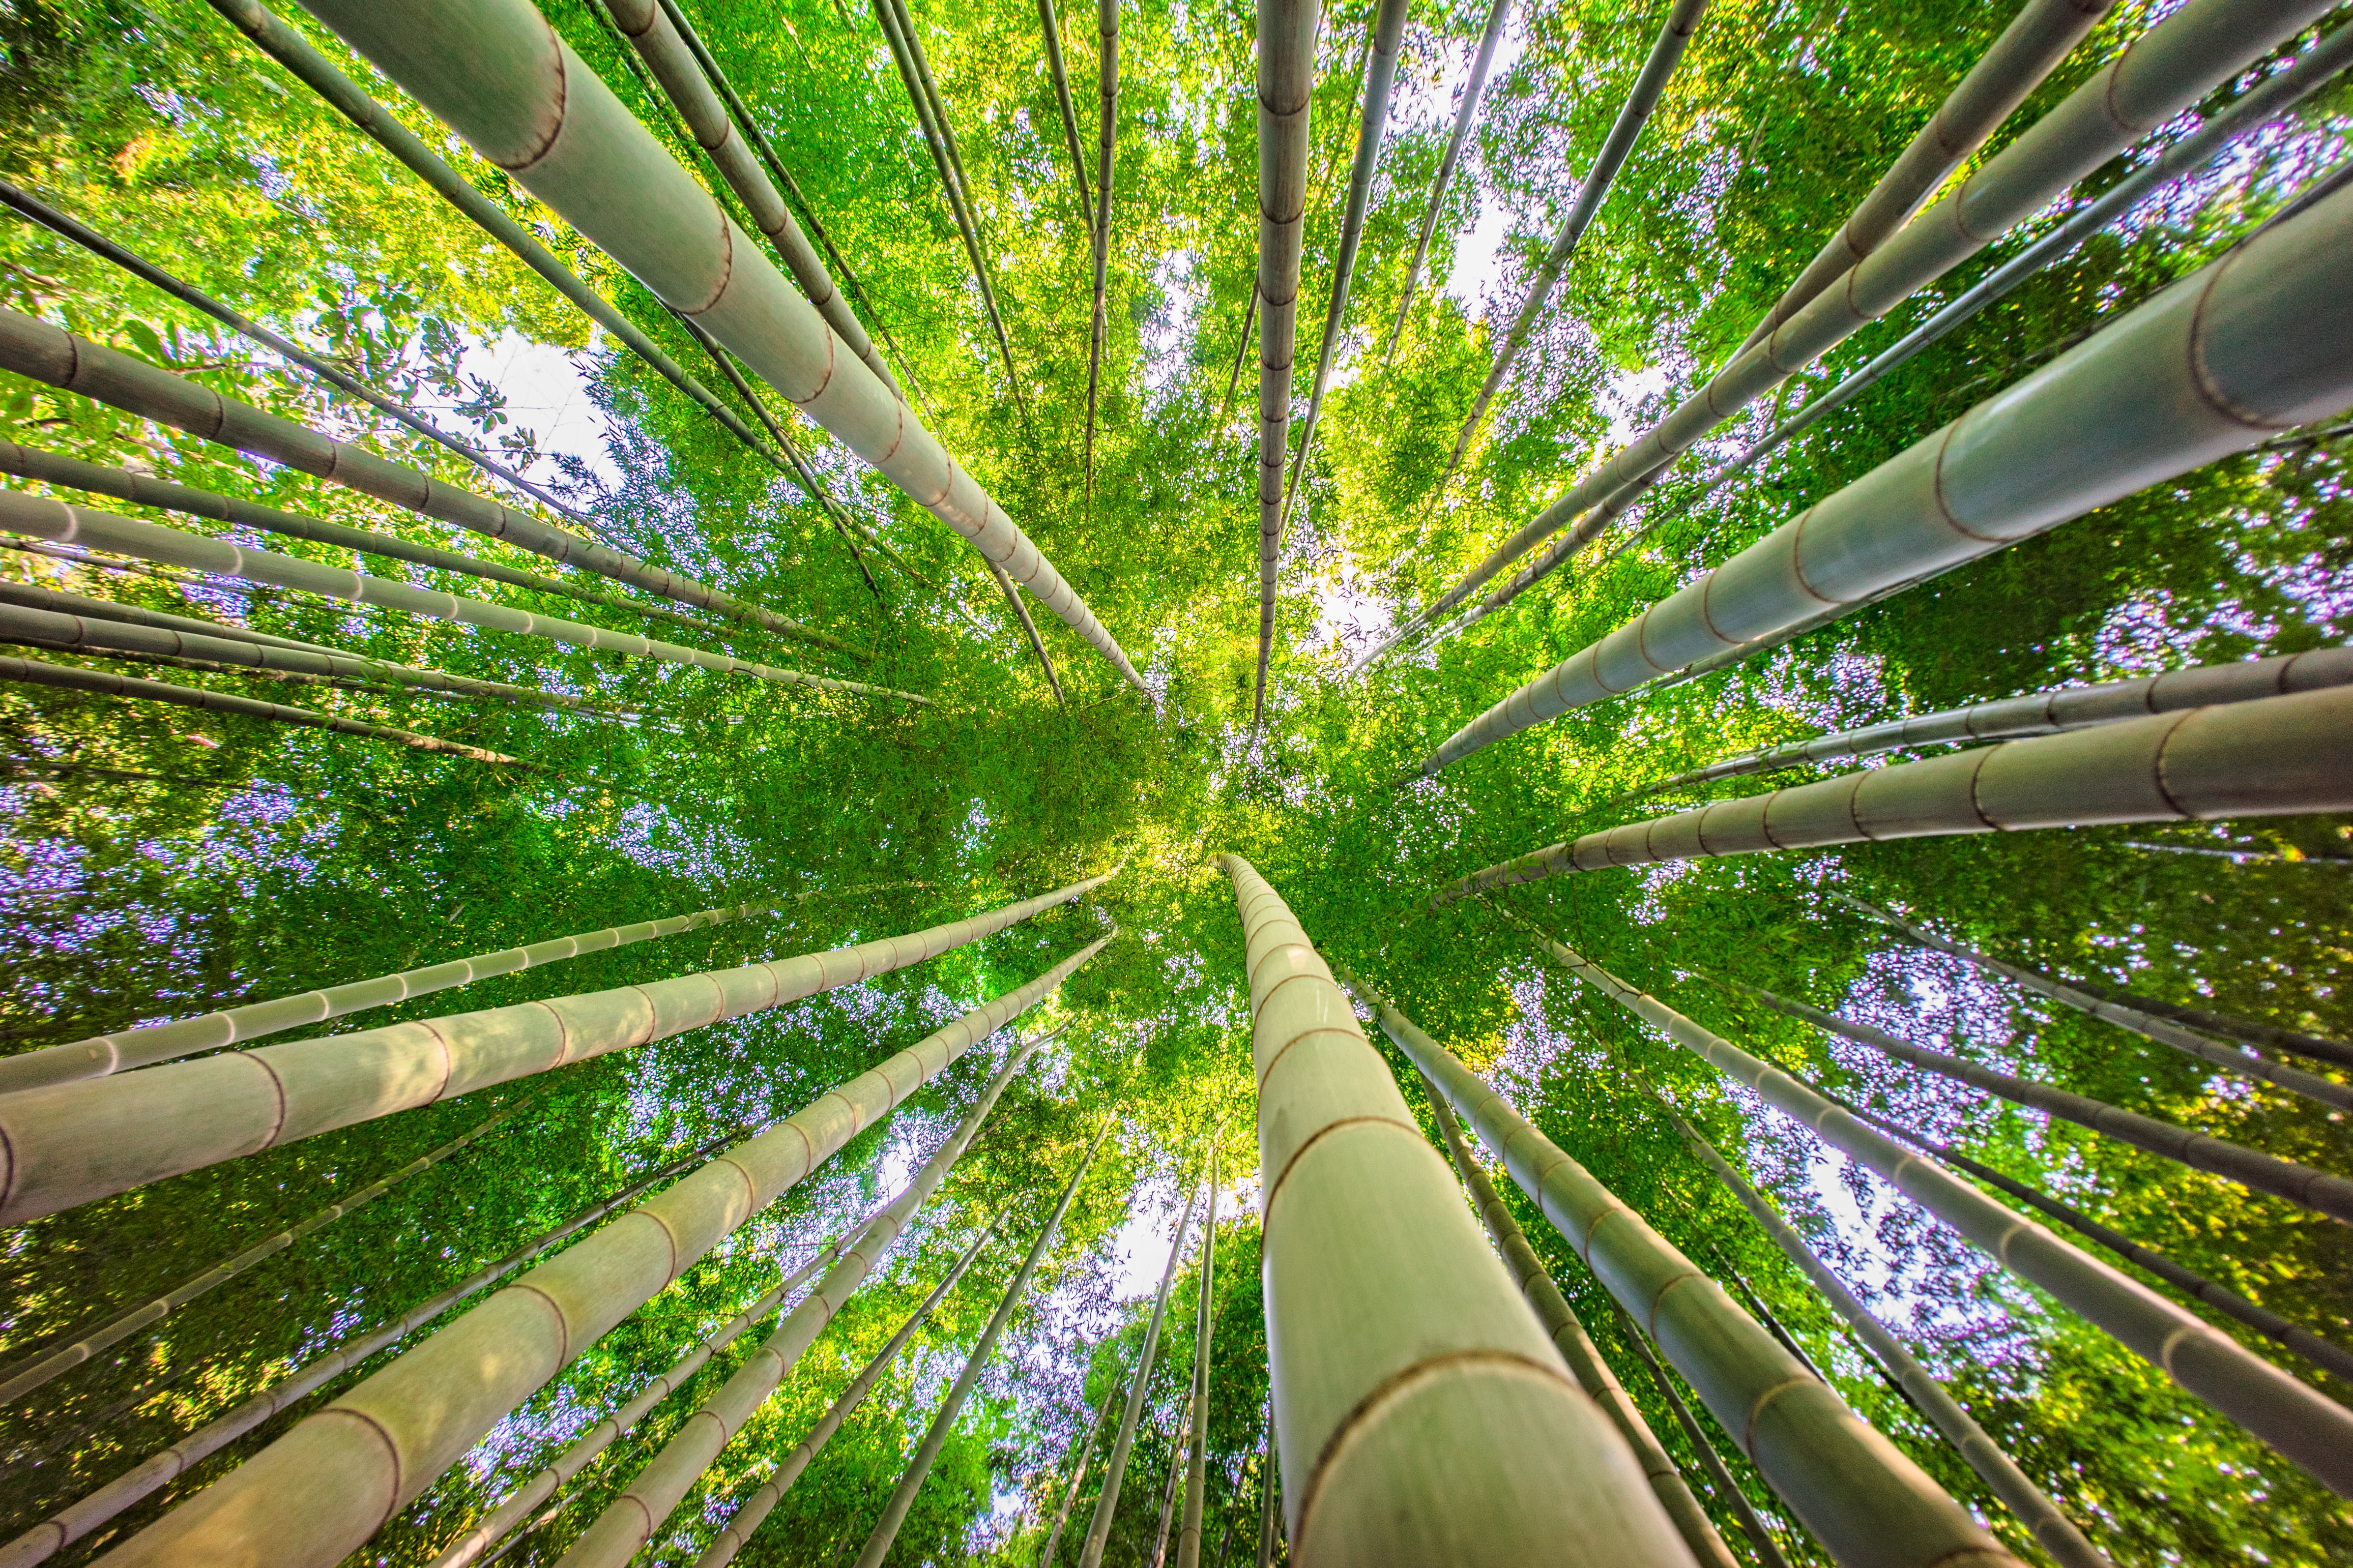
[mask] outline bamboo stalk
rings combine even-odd
[[[934,700],[913,693],[746,660],[506,605],[463,597],[102,511],[18,492],[0,492],[0,530],[45,540],[77,544],[419,616],[731,674],[743,674],[774,683],[936,706]]]
[[[1419,232],[1384,358],[1392,358],[1420,279],[1445,198],[1465,147],[1488,75],[1510,13],[1511,0],[1493,0],[1483,30],[1473,55],[1471,69]]]
[[[2353,248],[2353,191],[2342,191],[2278,225],[2135,310],[2090,339],[1832,495],[1597,643],[1588,646],[1460,731],[1421,766],[1429,773],[1518,731],[1753,640],[1847,613],[1873,595],[2003,549],[2165,479],[2253,447],[2268,430],[2307,423],[2353,399],[2353,327],[2316,314],[2345,288],[2344,257]],[[1808,313],[1846,298],[1842,290],[1824,297]]]
[[[1117,1507],[1140,1414],[1146,1399],[1156,1360],[1166,1304],[1194,1209],[1197,1194],[1189,1190],[1143,1340],[1137,1370],[1132,1381],[1091,1522],[1082,1548],[1079,1568],[1101,1568]]]
[[[1075,195],[1082,221],[1092,236],[1095,222],[1093,204],[1088,186],[1083,153],[1062,51],[1059,21],[1051,0],[1037,0],[1050,74],[1054,88],[1072,168]]]
[[[28,584],[0,580],[0,603],[57,615],[102,618],[128,626],[171,629],[215,638],[249,643],[257,647],[332,656],[337,651],[320,645],[260,632],[236,623],[212,621],[136,606]]]
[[[334,1564],[425,1489],[510,1411],[621,1320],[871,1123],[1047,994],[1112,939],[1106,935],[1024,985],[978,1008],[710,1163],[444,1329],[114,1551],[104,1561],[114,1566],[227,1560],[260,1564]]]
[[[2151,1000],[2106,984],[2077,980],[2072,987],[2099,999],[2162,1020],[2185,1025],[2201,1034],[2231,1039],[2250,1048],[2290,1051],[2338,1066],[2353,1066],[2353,1045],[2232,1015]]]
[[[1611,1301],[1624,1341],[1652,1381],[1655,1389],[1693,1449],[1715,1490],[1739,1521],[1762,1568],[1788,1568],[1788,1563],[1768,1528],[1682,1396],[1649,1340],[1616,1301]]]
[[[2033,1482],[1810,1247],[1772,1205],[1667,1100],[1643,1080],[1686,1145],[1750,1213],[1783,1253],[1805,1274],[1890,1373],[1898,1386],[2063,1568],[2115,1568],[2037,1484]]]
[[[1153,1548],[1143,1559],[1145,1568],[1163,1568],[1178,1491],[1184,1481],[1187,1468],[1187,1452],[1191,1437],[1189,1419],[1180,1416],[1171,1432],[1170,1461],[1155,1520]]]
[[[1372,27],[1364,79],[1364,96],[1358,140],[1347,195],[1325,321],[1299,444],[1293,455],[1284,508],[1284,527],[1297,500],[1348,310],[1354,272],[1391,100],[1398,55],[1409,6],[1407,0],[1381,0]]]
[[[839,348],[829,326],[734,226],[719,205],[587,68],[525,0],[305,0],[311,10],[670,304],[692,316],[755,373],[998,564],[1087,639],[1134,687],[1145,689],[1123,649],[1023,532],[856,356]]]
[[[1278,1479],[1275,1473],[1277,1464],[1270,1393],[1268,1441],[1261,1467],[1261,1510],[1255,1568],[1271,1568],[1276,1548],[1276,1532],[1280,1515],[1276,1506]]]
[[[1253,277],[1251,291],[1227,389],[1221,400],[1212,428],[1213,440],[1217,430],[1222,428],[1238,388],[1240,373],[1252,341],[1258,315],[1259,297]]]
[[[1082,1480],[1093,1447],[1112,1407],[1126,1385],[1117,1375],[1114,1363],[1113,1374],[1074,1458],[1071,1477],[1038,1562],[1038,1568],[1051,1568],[1056,1561],[1057,1550]]]
[[[1430,1145],[1383,1058],[1364,1037],[1345,995],[1280,897],[1240,856],[1224,856],[1246,936],[1263,1196],[1261,1264],[1284,1511],[1295,1561],[1512,1564],[1557,1559],[1571,1542],[1579,1562],[1690,1566],[1692,1560],[1630,1448],[1579,1387],[1466,1208],[1447,1162]]]
[[[1320,26],[1319,0],[1258,0],[1259,257],[1254,299],[1260,309],[1259,504],[1260,508],[1260,619],[1252,731],[1261,728],[1274,623],[1277,568],[1282,532],[1283,473],[1287,451],[1304,218],[1315,43]]]
[[[1036,625],[1011,580],[992,563],[991,570],[997,584],[1014,613],[1033,654],[1039,663],[1060,707],[1067,709],[1068,700],[1055,669],[1039,637]]]
[[[635,985],[207,1057],[0,1096],[0,1133],[10,1154],[0,1193],[0,1223],[14,1223],[324,1131],[664,1038],[914,964],[1071,900],[1105,879],[1099,878],[962,921],[849,948]]]
[[[1086,424],[1084,429],[1084,497],[1090,515],[1094,481],[1094,446],[1101,366],[1107,333],[1107,274],[1114,186],[1118,78],[1118,0],[1098,0],[1098,87],[1099,109],[1097,180],[1091,233],[1092,297]]]
[[[1675,1044],[1753,1089],[1777,1110],[1810,1128],[2019,1276],[2046,1291],[2172,1378],[2178,1384],[2342,1495],[2353,1494],[2353,1414],[2263,1361],[2192,1315],[1875,1132],[1816,1091],[1612,976],[1556,941],[1540,936],[1546,950],[1572,973],[1667,1035]]]
[[[1191,1445],[1187,1458],[1184,1511],[1178,1536],[1176,1568],[1198,1568],[1202,1541],[1207,1487],[1207,1439],[1210,1415],[1211,1347],[1213,1328],[1219,1154],[1213,1131],[1209,1159],[1208,1200],[1199,1279],[1193,1386],[1190,1404]]]
[[[857,1568],[880,1568],[1008,1320],[1026,1299],[1036,1269],[1054,1239],[1094,1155],[1115,1124],[1108,1121],[1093,1144],[1090,1146],[1010,1284],[899,1482],[857,1561]]]

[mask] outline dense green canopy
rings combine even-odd
[[[1519,11],[1393,357],[1381,352],[1486,4],[1418,0],[1337,374],[1288,543],[1262,735],[1250,730],[1257,628],[1253,351],[1241,339],[1257,261],[1253,8],[1239,0],[1144,0],[1123,6],[1109,327],[1091,514],[1081,493],[1092,302],[1088,230],[1028,0],[917,1],[914,21],[955,132],[1027,416],[1007,377],[944,191],[873,15],[840,0],[683,0],[853,274],[920,411],[1088,601],[1157,693],[1155,711],[1050,614],[1039,628],[1069,696],[1060,706],[986,565],[906,496],[772,399],[827,485],[901,558],[869,550],[872,593],[819,506],[446,205],[198,0],[16,0],[0,7],[0,174],[550,480],[617,544],[846,640],[851,656],[741,633],[725,641],[604,608],[377,560],[363,569],[625,629],[920,693],[936,709],[799,690],[286,594],[93,567],[20,552],[0,573],[642,712],[637,723],[82,658],[100,667],[329,710],[525,757],[543,773],[399,749],[360,738],[21,686],[0,689],[0,904],[15,1051],[393,970],[749,899],[779,910],[339,1020],[334,1030],[722,968],[928,926],[1124,866],[1082,903],[872,983],[88,1204],[6,1236],[0,1359],[155,1293],[536,1090],[539,1100],[479,1147],[268,1262],[0,1415],[1,1541],[243,1398],[277,1370],[406,1308],[677,1153],[803,1104],[1117,921],[1124,934],[1028,1022],[1075,1027],[1018,1081],[913,1236],[658,1538],[659,1562],[684,1563],[922,1298],[978,1226],[1006,1229],[741,1559],[846,1562],[1040,1223],[1106,1115],[1116,1130],[1023,1314],[902,1532],[892,1562],[1034,1562],[1087,1422],[1133,1363],[1187,1184],[1220,1149],[1240,1216],[1229,1216],[1217,1276],[1208,1554],[1255,1546],[1267,1344],[1256,1268],[1255,1144],[1240,931],[1218,851],[1243,854],[1329,952],[1503,1087],[1556,1140],[1705,1268],[1737,1275],[1844,1394],[2022,1552],[2025,1536],[1678,1139],[1626,1068],[1638,1066],[1734,1154],[2023,1466],[2120,1563],[2323,1563],[2353,1555],[2353,1514],[2095,1331],[1963,1246],[1948,1230],[1571,979],[1481,900],[1424,911],[1440,883],[1564,837],[1707,796],[1620,800],[1626,790],[1756,745],[1964,701],[2319,646],[2353,634],[2343,431],[2274,442],[2133,497],[1703,681],[1574,714],[1401,785],[1398,775],[1480,710],[2241,238],[2345,153],[2353,101],[2325,94],[2021,289],[1753,471],[1696,501],[1694,461],[1662,486],[1637,521],[1660,524],[1606,566],[1590,554],[1434,651],[1341,682],[1342,667],[1722,363],[2008,19],[2008,7],[1932,1],[1716,0],[1462,471],[1438,492],[1501,329],[1600,143],[1667,8],[1661,0],[1533,0]],[[1972,945],[2044,971],[2343,1038],[2353,1031],[2352,824],[2290,819],[1914,841],[1611,871],[1517,890],[1508,902],[1758,1055],[1886,1110],[2339,1342],[2353,1342],[2353,1247],[2334,1222],[1893,1066],[1708,983],[1736,979],[2324,1169],[2353,1171],[2344,1121],[1906,945],[1828,901],[1825,888],[1909,911]],[[891,1192],[984,1081],[987,1051],[943,1078],[582,1357],[385,1531],[368,1561],[421,1563],[575,1433]],[[0,302],[500,495],[496,481],[31,225],[0,224]],[[0,437],[537,569],[538,559],[15,376],[0,374]],[[1303,341],[1320,330],[1374,5],[1351,0],[1325,16],[1313,116]],[[310,36],[696,374],[724,384],[652,296],[293,12]],[[1190,1380],[1189,1263],[1168,1321],[1109,1561],[1134,1561],[1149,1542]],[[1690,1458],[1584,1266],[1523,1205],[1530,1235],[1672,1454]],[[636,62],[586,0],[543,0],[569,41],[686,160]],[[525,1552],[547,1563],[692,1408],[666,1404]],[[1716,458],[1889,343],[1934,302],[1915,300],[1729,427]],[[2004,127],[1994,150],[2112,56],[2162,6],[2126,0]],[[1069,6],[1061,40],[1082,122],[1095,100],[1091,8]],[[115,1542],[282,1430],[282,1419],[130,1511]],[[1751,1471],[1740,1476],[1793,1561],[1827,1562]],[[2014,236],[1930,291],[1947,299],[2018,246]],[[598,415],[593,435],[549,416],[576,385]],[[720,1355],[694,1386],[713,1389],[761,1337]],[[2087,201],[2148,155],[2105,167],[2070,199]],[[359,565],[346,551],[270,540],[269,548]]]

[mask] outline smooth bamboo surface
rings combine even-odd
[[[1252,728],[1261,725],[1274,623],[1308,174],[1308,149],[1316,44],[1320,21],[1319,0],[1258,0],[1256,37],[1259,235],[1255,287],[1260,352],[1258,499],[1260,517],[1260,620]]]

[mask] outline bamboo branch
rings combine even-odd
[[[991,569],[997,584],[1016,616],[1030,647],[1044,672],[1059,705],[1067,710],[1068,700],[1033,619],[1020,597],[1018,588],[1004,573],[992,563]]]
[[[1258,314],[1259,298],[1254,277],[1243,329],[1239,340],[1227,389],[1221,400],[1212,428],[1212,439],[1224,424],[1238,388],[1240,373],[1252,342]]]

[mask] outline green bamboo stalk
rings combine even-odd
[[[1559,232],[1535,272],[1466,418],[1435,492],[1441,495],[1461,463],[1480,426],[1535,327],[1583,234],[1605,199],[1616,175],[1640,139],[1700,20],[1707,0],[1673,0],[1665,22],[1628,96],[1585,177]]]
[[[0,657],[0,680],[206,710],[386,742],[418,751],[461,757],[491,764],[540,771],[539,765],[508,754],[424,734],[213,690],[16,657]]]
[[[1016,586],[1001,569],[990,563],[991,570],[997,584],[1014,613],[1031,650],[1038,660],[1060,707],[1068,708],[1068,700],[1054,667],[1044,647],[1034,620],[1023,602]]]
[[[1550,938],[1540,938],[1546,951],[1576,975],[1661,1030],[1677,1045],[1748,1087],[1780,1112],[1808,1126],[2021,1277],[2044,1290],[2169,1376],[2187,1391],[2342,1495],[2353,1495],[2353,1415],[2144,1286],[2080,1251],[1867,1127],[1820,1094],[1635,989]]]
[[[1118,1375],[1115,1363],[1112,1379],[1075,1454],[1071,1477],[1038,1562],[1038,1568],[1051,1568],[1096,1440],[1113,1404],[1127,1385]]]
[[[1902,1451],[1864,1422],[1720,1287],[1435,1040],[1393,1006],[1380,1003],[1380,1026],[1480,1136],[1619,1304],[1650,1334],[1795,1515],[1841,1565],[1894,1568],[1968,1561],[1989,1565],[2016,1562]]]
[[[1212,434],[1222,428],[1238,388],[1240,373],[1252,341],[1258,315],[1259,298],[1253,278],[1250,296],[1228,384],[1212,426]]]
[[[965,1152],[1006,1086],[1039,1049],[1060,1034],[1059,1027],[1027,1041],[1017,1040],[965,1120],[898,1196],[861,1230],[858,1240],[722,1386],[709,1395],[565,1551],[558,1568],[620,1568],[645,1547],[742,1429],[790,1374],[803,1354],[871,1274]]]
[[[0,1371],[0,1405],[8,1405],[201,1296],[378,1197],[408,1178],[421,1173],[470,1146],[522,1111],[537,1096],[533,1095],[491,1116],[463,1134],[333,1204],[253,1244],[156,1297],[114,1314],[59,1348],[21,1358]]]
[[[1762,1568],[1789,1568],[1773,1534],[1683,1398],[1646,1336],[1614,1300],[1610,1304],[1621,1330],[1621,1337],[1653,1382],[1654,1387],[1707,1474],[1712,1487],[1740,1523]]]
[[[1349,306],[1353,276],[1390,105],[1397,58],[1409,10],[1408,0],[1381,0],[1373,23],[1365,73],[1360,128],[1317,363],[1298,447],[1293,454],[1284,507],[1284,527],[1297,500]]]
[[[350,602],[374,605],[423,616],[732,674],[743,674],[774,683],[936,706],[934,700],[912,693],[759,663],[501,605],[449,595],[364,574],[21,492],[0,492],[0,530],[35,538],[81,545]]]
[[[1382,1056],[1366,1040],[1345,995],[1279,895],[1240,856],[1225,856],[1246,938],[1261,1172],[1261,1266],[1286,1522],[1295,1561],[1515,1564],[1556,1559],[1571,1549],[1581,1562],[1690,1566],[1691,1557],[1622,1437],[1577,1384],[1467,1209],[1448,1163],[1430,1145]]]
[[[1187,1460],[1184,1515],[1178,1535],[1176,1568],[1198,1568],[1201,1551],[1207,1486],[1207,1440],[1210,1412],[1211,1346],[1213,1328],[1219,1154],[1213,1131],[1209,1161],[1208,1200],[1199,1279],[1194,1373],[1190,1418],[1192,1438]]]
[[[1107,879],[1096,878],[1035,899],[924,931],[841,949],[650,983],[206,1057],[0,1096],[0,1132],[9,1154],[0,1189],[0,1223],[14,1223],[324,1131],[667,1037],[914,964],[1071,900]]]
[[[1113,1128],[1109,1121],[1087,1151],[1017,1273],[900,1480],[858,1559],[856,1568],[880,1568],[904,1520],[1010,1317],[1027,1298],[1037,1268],[1053,1241],[1096,1152]]]
[[[1410,310],[1448,192],[1468,138],[1492,64],[1510,13],[1511,0],[1493,0],[1484,28],[1472,58],[1471,69],[1417,237],[1416,245],[1400,294],[1399,306],[1383,357],[1391,360]]]
[[[2226,1038],[2257,1050],[2290,1051],[2338,1066],[2353,1066],[2353,1045],[2232,1015],[2152,1000],[2104,984],[2077,979],[2072,987],[2101,1000],[2165,1021],[2185,1025],[2203,1035]]]
[[[2117,1108],[2083,1095],[2021,1079],[1944,1053],[1928,1050],[1872,1026],[1739,982],[1721,983],[1774,1010],[1871,1047],[1891,1060],[1927,1070],[2088,1128],[2181,1164],[2284,1199],[2306,1210],[2353,1225],[2353,1182],[2230,1142]]]
[[[671,1175],[712,1155],[739,1134],[729,1133],[660,1167],[420,1303],[390,1322],[340,1345],[280,1377],[226,1414],[138,1464],[0,1549],[0,1568],[28,1568],[82,1539],[206,1458],[415,1331]]]
[[[1171,1432],[1170,1461],[1156,1515],[1153,1548],[1143,1560],[1146,1568],[1163,1568],[1178,1491],[1184,1481],[1187,1468],[1187,1452],[1191,1437],[1189,1419],[1181,1415]]]
[[[832,331],[697,183],[579,59],[526,0],[306,0],[307,6],[427,107],[672,306],[692,316],[771,385],[997,563],[1089,641],[1135,688],[1146,689],[1122,648],[1025,534],[855,355],[838,349]]]
[[[1260,509],[1260,621],[1251,730],[1261,727],[1276,606],[1276,578],[1282,531],[1283,479],[1289,432],[1303,231],[1315,45],[1320,25],[1320,0],[1258,0],[1257,120],[1260,152],[1259,255],[1254,300],[1260,310],[1259,505]]]
[[[998,1230],[1001,1219],[986,1226],[887,1343],[851,1381],[821,1417],[745,1499],[695,1563],[694,1568],[726,1568],[845,1420],[861,1405],[875,1384]],[[446,1562],[434,1563],[433,1568],[459,1568]]]
[[[334,1564],[428,1486],[514,1407],[634,1310],[904,1098],[1046,994],[1112,939],[1107,935],[1017,990],[999,996],[734,1149],[452,1323],[108,1555],[111,1567],[228,1560],[258,1564]]]
[[[1092,198],[1089,192],[1083,154],[1061,47],[1060,26],[1052,0],[1039,0],[1039,11],[1050,74],[1055,90],[1073,174],[1075,195],[1082,221],[1092,236],[1095,222]]]
[[[1166,1304],[1191,1219],[1198,1194],[1188,1191],[1142,1344],[1137,1370],[1132,1382],[1080,1558],[1080,1568],[1100,1568],[1116,1510],[1140,1414],[1146,1399],[1156,1360]]]
[[[0,603],[57,615],[102,618],[123,625],[184,631],[197,636],[250,643],[257,647],[332,656],[337,651],[320,645],[259,632],[237,623],[218,622],[121,604],[41,585],[0,580]]]
[[[1083,493],[1090,513],[1094,482],[1094,445],[1101,367],[1107,334],[1107,283],[1115,166],[1118,75],[1118,0],[1098,0],[1098,60],[1099,113],[1097,181],[1091,233],[1092,295],[1086,424],[1084,428]]]
[[[1275,1473],[1277,1462],[1270,1402],[1268,1425],[1269,1436],[1261,1468],[1261,1510],[1255,1568],[1271,1568],[1276,1549],[1276,1532],[1279,1516],[1276,1507],[1278,1479]]]
[[[1770,1203],[1668,1101],[1643,1080],[1684,1142],[1750,1213],[1778,1247],[1814,1284],[1889,1372],[1899,1387],[2063,1568],[2115,1568],[2037,1484],[2035,1484],[1811,1248]]]

